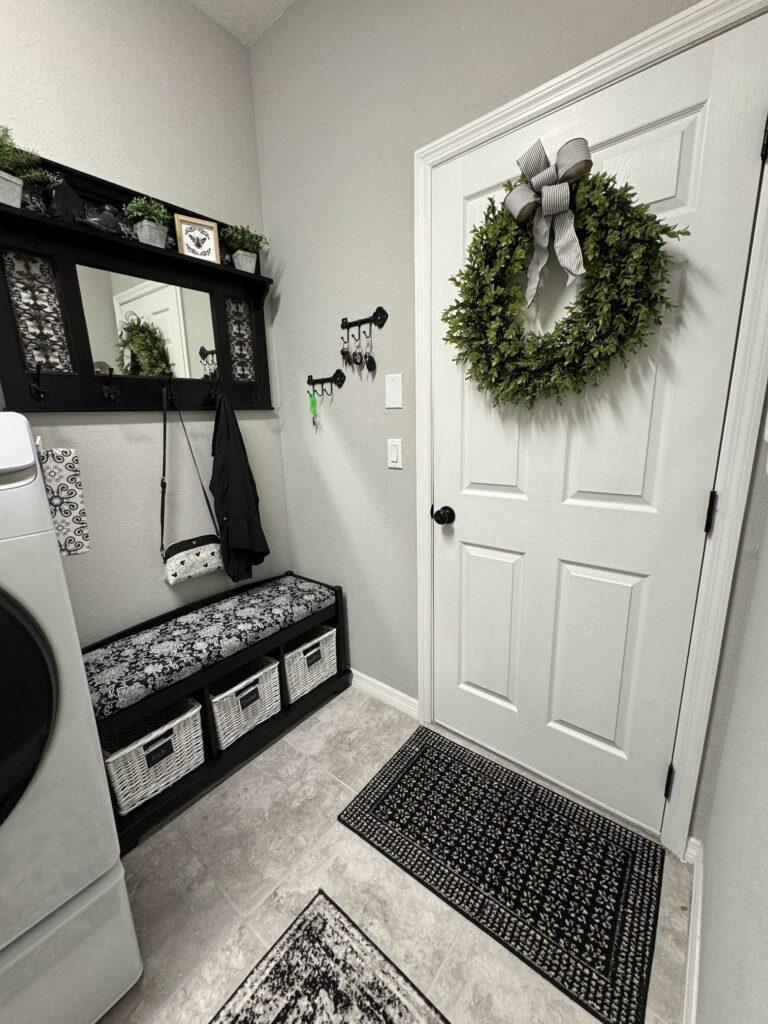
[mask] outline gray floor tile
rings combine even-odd
[[[682,1024],[685,988],[692,877],[691,866],[682,863],[670,854],[666,854],[662,897],[648,1001],[648,1009],[666,1024]]]
[[[461,926],[437,975],[425,993],[453,1024],[594,1024],[595,1018],[580,1007],[493,939],[463,918]]]
[[[125,858],[126,878],[144,966],[142,978],[104,1019],[110,1024],[149,1024],[161,1020],[169,1000],[181,986],[189,986],[195,978],[220,956],[220,951],[240,923],[239,915],[214,880],[186,843],[175,824],[171,824],[150,838]],[[258,945],[258,937],[253,935],[253,943]]]
[[[315,760],[281,740],[246,765],[228,780],[196,803],[177,819],[179,832],[243,915],[252,912],[299,858],[318,841],[350,799],[350,790],[318,765]]]
[[[434,976],[462,919],[453,909],[338,822],[329,832],[312,857],[307,857],[270,895],[249,919],[255,929],[268,944],[274,942],[320,888],[324,890],[409,977],[419,987],[424,989]]]
[[[289,743],[314,759],[336,777],[356,790],[360,789],[403,744],[419,725],[414,718],[351,687],[333,701],[325,705],[288,734],[287,739]]]

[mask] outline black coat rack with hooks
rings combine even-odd
[[[376,364],[373,354],[373,325],[381,330],[388,318],[388,313],[381,305],[370,316],[352,320],[345,317],[341,320],[341,328],[344,333],[341,338],[342,346],[340,353],[343,363],[348,366],[353,366],[360,369],[364,366],[371,374],[375,374]],[[354,351],[350,351],[350,341],[354,342]],[[355,334],[350,333],[356,330]]]
[[[347,377],[341,369],[335,371],[333,375],[321,378],[317,378],[311,375],[307,376],[307,386],[312,389],[307,393],[320,397],[325,396],[332,397],[334,387],[339,388],[343,387]]]

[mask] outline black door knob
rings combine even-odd
[[[436,523],[441,526],[445,526],[451,524],[455,521],[455,512],[450,506],[444,506],[433,512],[433,518]]]

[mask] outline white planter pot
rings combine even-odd
[[[255,273],[258,254],[242,250],[238,250],[233,253],[232,257],[234,265],[236,269],[250,273]]]
[[[165,248],[167,240],[168,228],[149,220],[145,219],[136,223],[135,226],[137,237],[142,243],[158,247]]]
[[[0,202],[13,207],[20,208],[21,204],[23,184],[22,180],[5,172],[0,171]]]

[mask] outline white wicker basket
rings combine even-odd
[[[124,815],[170,786],[204,762],[204,753],[199,704],[190,698],[178,702],[112,737],[104,749],[105,764],[120,814]]]
[[[224,692],[210,695],[218,745],[223,750],[253,728],[276,714],[280,711],[280,694],[279,665],[275,659],[265,657],[259,659],[256,671],[234,685],[226,682]]]
[[[297,647],[285,653],[284,657],[289,703],[294,702],[335,674],[337,670],[336,647],[336,628],[321,627],[312,631],[310,639],[303,640]]]

